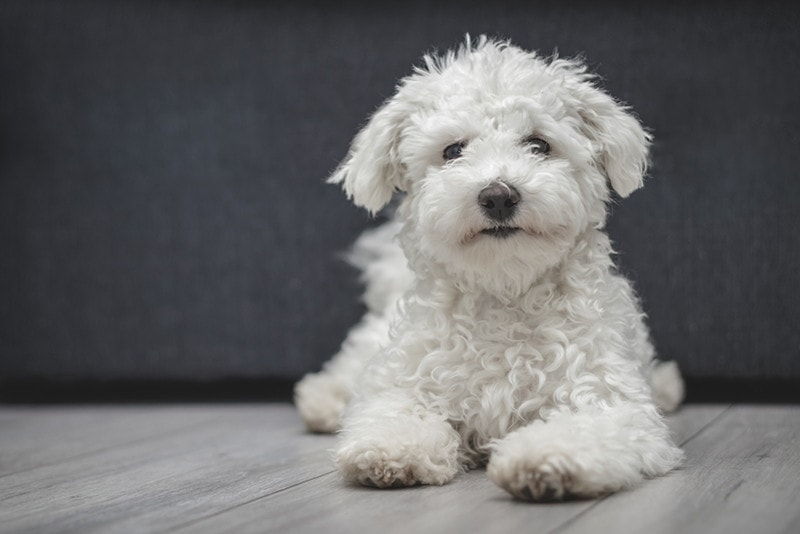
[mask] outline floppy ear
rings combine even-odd
[[[396,190],[406,191],[406,187],[403,167],[399,160],[397,147],[403,126],[410,112],[397,99],[389,99],[373,115],[368,122],[352,141],[349,153],[329,179],[328,183],[341,184],[348,197],[357,205],[365,208],[374,214],[388,203]]]
[[[622,197],[626,197],[643,185],[644,176],[648,165],[648,155],[651,138],[630,110],[596,87],[585,77],[572,90],[578,101],[578,112],[582,120],[584,133],[599,147],[597,163],[608,179],[614,190]]]

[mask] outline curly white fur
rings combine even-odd
[[[623,198],[642,185],[650,137],[631,113],[599,89],[578,60],[545,59],[507,44],[482,38],[440,58],[431,57],[399,86],[396,94],[378,110],[354,140],[349,155],[332,177],[358,205],[377,212],[397,189],[406,193],[394,222],[364,235],[355,246],[355,263],[365,270],[368,313],[321,373],[305,377],[296,387],[296,403],[310,430],[342,432],[336,460],[346,480],[379,487],[446,483],[461,471],[487,462],[490,479],[519,498],[535,499],[590,497],[632,486],[644,477],[664,474],[681,462],[682,452],[672,443],[660,411],[675,409],[684,392],[677,366],[656,362],[642,312],[629,282],[614,271],[611,242],[603,231],[611,187]],[[520,194],[511,216],[502,222],[490,217],[477,200],[481,190],[496,182]],[[464,147],[456,158],[443,158],[443,150],[456,142]],[[546,140],[550,152],[531,150],[530,137]],[[391,241],[396,233],[402,250]]]

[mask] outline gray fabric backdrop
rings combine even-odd
[[[524,47],[568,55],[583,54],[611,93],[631,104],[655,134],[654,166],[645,188],[614,207],[610,227],[623,269],[637,282],[660,353],[677,359],[690,377],[800,377],[800,286],[797,271],[800,249],[798,150],[800,123],[800,11],[787,3],[563,2],[421,2],[383,3],[179,1],[19,1],[0,5],[0,382],[36,377],[63,379],[143,379],[294,378],[321,365],[361,313],[356,275],[335,256],[364,228],[375,223],[322,181],[343,156],[356,129],[425,51],[456,46],[467,32],[505,37]]]

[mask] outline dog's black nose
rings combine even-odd
[[[499,221],[506,220],[512,216],[521,198],[517,189],[501,181],[495,181],[480,191],[478,198],[478,202],[487,216],[492,219]]]

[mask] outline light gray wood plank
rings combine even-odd
[[[731,408],[731,404],[701,404],[681,407],[677,412],[669,415],[666,418],[674,440],[679,445],[683,446],[691,439],[721,417]]]
[[[524,526],[536,525],[536,530],[560,524],[588,507],[588,503],[576,502],[536,507],[514,501],[489,481],[483,469],[458,476],[451,484],[440,487],[427,486],[403,489],[379,490],[345,485],[337,472],[232,510],[198,521],[189,522],[174,533],[266,533],[325,532],[329,534],[376,531],[386,534],[414,532],[504,532]]]
[[[330,471],[331,467],[327,449],[332,443],[332,437],[307,435],[291,406],[234,406],[226,408],[210,408],[220,414],[209,424],[200,424],[188,427],[183,431],[137,441],[0,478],[0,532],[153,532],[186,522],[188,518],[205,516],[297,484]]]
[[[156,420],[171,410],[179,420],[182,408],[144,407],[140,417],[129,418],[128,441],[62,460],[0,479],[0,532],[170,532],[176,530],[183,532],[291,532],[324,529],[329,532],[347,532],[370,528],[389,532],[521,529],[545,532],[579,519],[597,505],[595,501],[534,505],[514,501],[487,479],[483,470],[465,474],[446,487],[384,491],[344,486],[333,468],[327,451],[336,444],[332,437],[305,434],[292,406],[196,407],[211,418],[165,434],[149,435],[146,422],[148,413]],[[726,410],[725,406],[690,406],[669,419],[678,442],[696,434]],[[125,411],[104,407],[91,418],[74,414],[86,433],[109,427],[109,419],[117,419]],[[49,420],[45,409],[39,434],[46,443]],[[63,418],[64,413],[57,411],[48,415]],[[27,423],[35,427],[36,417]]]
[[[38,467],[53,464],[83,455],[94,454],[103,450],[168,433],[180,432],[184,429],[196,425],[213,425],[215,420],[225,414],[226,410],[217,406],[194,405],[182,406],[49,406],[0,408],[0,473],[0,477]]]
[[[599,532],[647,532],[651,534],[682,532],[725,533],[795,533],[800,520],[800,408],[791,406],[735,406],[686,443],[687,462],[683,468],[669,476],[651,481],[640,489],[615,495],[601,502],[572,521],[558,532],[581,533],[592,529]]]
[[[551,504],[531,504],[516,501],[488,480],[483,469],[459,476],[447,486],[410,488],[399,490],[378,490],[344,485],[336,472],[204,519],[194,519],[175,532],[200,532],[312,532],[321,530],[331,534],[379,530],[384,534],[412,532],[499,532],[516,530],[529,531],[533,525],[537,533],[555,529],[594,506],[595,501],[582,501]],[[727,405],[689,407],[669,417],[670,425],[678,442],[685,441],[727,410]]]

